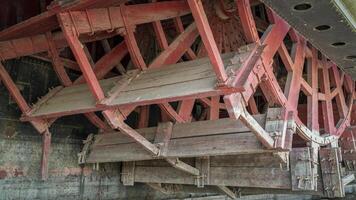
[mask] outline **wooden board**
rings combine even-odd
[[[44,117],[49,118],[82,113],[84,112],[95,111],[127,105],[144,105],[158,103],[165,101],[175,101],[190,98],[204,97],[221,95],[224,92],[216,88],[216,79],[210,63],[206,57],[198,60],[171,65],[158,69],[149,69],[141,73],[139,76],[132,80],[128,86],[120,92],[120,95],[115,98],[109,103],[101,107],[96,105],[96,102],[89,90],[86,84],[67,87],[60,91],[35,110],[25,119]],[[110,89],[114,87],[116,82],[121,78],[119,77],[99,81],[101,86],[106,96]],[[230,53],[223,56],[227,67],[231,58],[235,56],[235,53]],[[237,91],[243,91],[238,86]],[[236,63],[236,68],[240,65]]]
[[[287,189],[291,189],[290,173],[289,171],[276,168],[249,168],[227,167],[210,167],[210,181],[209,185],[233,186],[240,187],[270,188]],[[134,177],[135,182],[140,182],[161,183],[182,184],[195,185],[195,177],[171,167],[158,167],[136,166],[135,171]]]
[[[174,125],[171,140],[168,142],[166,154],[167,157],[193,157],[242,154],[261,153],[274,152],[264,149],[253,133],[249,132],[248,128],[237,120],[227,119],[220,119],[212,121],[205,121]],[[159,159],[158,157],[154,157],[141,146],[122,134],[118,133],[97,135],[90,149],[90,152],[86,161],[88,163],[111,162]],[[146,128],[137,130],[141,134],[147,139],[152,142],[155,140],[156,128]],[[257,115],[256,118],[262,125],[265,120],[264,115]]]

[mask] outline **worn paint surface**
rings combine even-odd
[[[166,198],[162,194],[142,185],[138,185],[134,187],[124,187],[120,182],[120,164],[116,164],[100,165],[100,171],[93,171],[90,165],[82,168],[77,163],[77,154],[82,147],[82,141],[88,132],[96,132],[92,125],[84,118],[78,116],[57,121],[51,129],[52,134],[53,132],[51,155],[49,159],[49,179],[43,182],[40,177],[41,143],[41,137],[30,124],[19,122],[20,112],[15,104],[9,96],[3,85],[0,85],[0,196],[0,200],[6,199],[155,199]],[[47,88],[59,83],[50,65],[30,58],[20,58],[22,59],[6,62],[6,66],[14,80],[27,100],[32,103],[39,97],[46,93]]]

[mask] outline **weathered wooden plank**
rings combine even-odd
[[[201,60],[182,63],[165,67],[160,70],[154,69],[148,69],[140,74],[130,82],[126,88],[122,90],[119,96],[115,98],[110,102],[100,106],[96,105],[96,101],[90,93],[86,84],[82,84],[65,88],[59,92],[36,110],[29,116],[25,118],[48,117],[48,118],[81,113],[95,111],[127,105],[144,105],[162,102],[163,101],[173,101],[199,97],[216,96],[227,93],[241,91],[242,87],[238,87],[231,91],[221,90],[216,87],[216,79],[211,66],[206,58]],[[100,85],[107,97],[108,92],[114,86],[120,77],[113,78],[100,81]],[[228,66],[230,58],[235,55],[231,53],[223,56]],[[240,63],[235,66],[239,67]]]
[[[171,157],[187,157],[206,156],[232,154],[251,153],[263,153],[267,152],[256,139],[254,135],[250,133],[247,127],[237,120],[229,119],[220,119],[212,121],[202,121],[184,124],[177,124],[172,127],[172,133],[171,140],[167,141],[164,149],[164,156]],[[87,162],[110,162],[136,160],[156,159],[146,152],[130,138],[118,133],[105,134],[97,135],[91,147],[91,152]],[[156,133],[157,127],[140,129],[136,131],[149,141],[159,143]],[[265,120],[264,115],[256,115],[255,117],[258,122],[262,124]]]
[[[129,186],[133,186],[134,184],[135,165],[135,162],[123,162],[122,169],[122,178],[123,185]]]
[[[250,130],[238,120],[228,119],[222,119],[211,121],[199,121],[190,123],[186,123],[176,124],[173,126],[172,139],[176,139],[181,138],[202,136],[211,135],[225,134],[232,133],[240,133],[247,132]],[[97,135],[93,146],[103,146],[119,144],[133,143],[133,140],[121,134],[114,132],[110,133]],[[142,135],[150,141],[153,141],[156,133],[156,127],[137,129],[136,131]],[[265,120],[265,115],[255,115],[255,117],[259,123],[263,124]]]
[[[242,133],[219,135],[205,136],[176,139],[172,139],[168,144],[168,148],[166,152],[166,157],[196,157],[205,156],[228,155],[271,152],[273,150],[265,150],[252,133],[248,132],[246,133]],[[125,144],[101,146],[94,147],[88,157],[87,161],[88,163],[107,162],[132,161],[139,160],[144,160],[157,159],[147,152],[139,145],[135,143],[128,143],[130,144]]]
[[[293,191],[304,190],[315,190],[317,189],[316,180],[316,176],[313,171],[312,160],[311,153],[309,148],[296,148],[292,150],[290,158],[291,160],[291,173],[292,189]]]
[[[343,197],[345,196],[345,190],[343,182],[341,175],[341,159],[340,154],[341,156],[340,149],[338,148],[322,148],[324,149],[320,149],[319,153],[320,159],[320,164],[324,189],[324,194],[325,196],[330,198]]]
[[[288,153],[284,152],[286,158],[285,162],[281,161],[280,156],[276,155],[276,153],[270,153],[248,154],[234,155],[218,156],[214,156],[210,157],[210,162],[212,167],[216,166],[217,167],[266,167],[277,168],[281,167],[285,169],[287,169],[289,164],[288,159]]]
[[[207,185],[217,185],[226,186],[247,187],[264,188],[285,189],[291,189],[290,178],[290,172],[286,170],[282,170],[278,168],[247,168],[225,167],[210,167],[210,183]],[[171,167],[155,167],[135,166],[135,182],[142,182],[161,183],[182,184],[195,185],[195,177],[188,175],[185,173],[175,169]]]

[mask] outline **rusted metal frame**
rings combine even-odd
[[[49,32],[45,34],[48,41],[49,49],[49,53],[53,63],[54,69],[58,76],[63,86],[68,86],[72,85],[72,82],[66,72],[64,66],[59,57],[59,53],[57,49],[56,45],[53,40],[52,33]],[[110,130],[110,129],[107,124],[103,121],[94,113],[85,113],[84,115],[95,125],[99,128],[100,128],[106,131]],[[57,119],[52,119],[52,124],[55,120]]]
[[[218,48],[215,42],[213,34],[208,22],[207,18],[205,14],[201,0],[187,0],[198,29],[199,32],[208,55],[213,66],[213,69],[217,77],[217,79],[218,83],[222,85],[220,86],[225,86],[227,81],[228,81],[228,77],[225,71],[224,65],[221,58]]]

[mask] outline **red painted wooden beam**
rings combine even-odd
[[[49,49],[49,45],[47,40],[45,34],[40,34],[38,35],[25,37],[13,40],[4,41],[0,41],[0,58],[3,60],[11,59],[23,56],[26,56],[43,52],[47,52]],[[92,36],[86,35],[80,36],[79,39],[84,43],[91,42],[108,38],[112,37],[118,34],[117,32],[108,33],[104,31],[103,33],[99,33]],[[59,49],[61,49],[68,46],[67,42],[62,32],[53,32],[52,35],[55,46]]]
[[[193,23],[172,42],[159,56],[155,58],[151,64],[150,63],[149,68],[158,68],[162,66],[163,65],[173,64],[178,62],[179,60],[184,54],[188,50],[199,35],[198,31],[195,24]]]
[[[64,35],[80,67],[84,77],[89,86],[89,87],[96,99],[100,100],[105,98],[104,94],[98,82],[94,73],[91,65],[84,51],[83,46],[83,45],[79,40],[77,36],[72,27],[73,27],[72,21],[71,18],[68,13],[60,13],[58,16]]]
[[[106,54],[96,62],[93,70],[97,78],[98,79],[102,79],[117,65],[128,52],[127,47],[125,42],[121,42],[108,53]],[[74,81],[74,84],[77,84],[84,83],[84,79],[82,75],[81,77],[80,77]]]
[[[195,21],[206,50],[213,66],[213,68],[216,74],[218,82],[224,85],[227,80],[227,75],[225,71],[224,65],[221,58],[220,53],[216,44],[215,41],[213,34],[210,27],[205,13],[203,7],[201,0],[188,0],[188,3],[190,7]]]
[[[7,72],[5,68],[0,61],[0,77],[4,85],[5,85],[11,96],[17,104],[22,112],[25,113],[30,111],[31,109],[23,97],[17,86],[13,81],[10,76]],[[39,133],[43,133],[48,130],[47,122],[43,120],[39,119],[35,120],[31,120],[31,123],[34,127]]]

